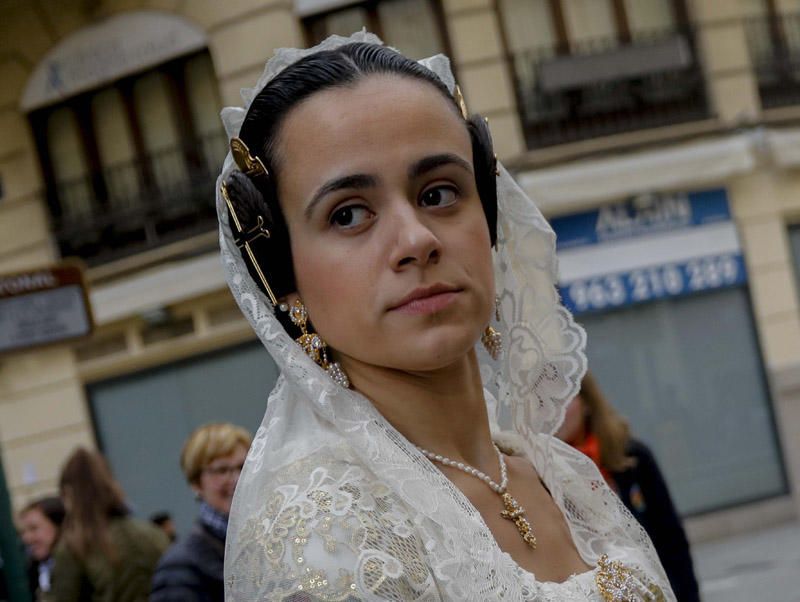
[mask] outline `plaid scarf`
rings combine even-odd
[[[228,515],[217,511],[204,501],[201,501],[199,515],[199,521],[216,536],[225,541],[228,522]]]

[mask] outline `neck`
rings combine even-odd
[[[481,469],[489,469],[493,475],[496,470],[497,458],[492,443],[478,360],[474,350],[470,350],[464,357],[451,365],[435,371],[422,373],[411,373],[371,366],[342,359],[343,366],[355,388],[367,397],[388,421],[413,444],[430,451]]]

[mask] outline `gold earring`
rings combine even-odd
[[[308,332],[307,328],[308,322],[308,312],[301,300],[297,299],[290,308],[282,302],[279,306],[280,310],[289,312],[290,319],[301,331],[301,335],[295,340],[311,359],[326,371],[336,383],[345,388],[350,388],[349,379],[338,362],[330,362],[327,353],[327,345],[318,334]]]
[[[481,337],[482,344],[493,360],[497,360],[502,352],[502,334],[490,325],[488,325]],[[499,297],[496,297],[495,312],[495,317],[498,322],[500,318],[499,307]]]

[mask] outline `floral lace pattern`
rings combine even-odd
[[[540,583],[500,550],[479,513],[458,490],[359,393],[336,385],[292,340],[275,317],[271,305],[251,279],[232,238],[223,201],[217,193],[222,262],[228,284],[245,316],[281,371],[239,480],[230,517],[225,564],[227,602],[249,602],[273,600],[501,600],[519,602],[602,600],[591,576],[581,575],[562,584]],[[603,553],[630,566],[636,578],[647,576],[670,600],[674,599],[649,539],[585,457],[547,435],[562,421],[565,404],[574,396],[586,366],[584,332],[560,304],[554,284],[557,270],[553,232],[530,200],[502,167],[498,182],[498,242],[494,257],[497,292],[500,298],[501,328],[507,348],[495,362],[479,347],[492,432],[533,463],[563,513],[581,556],[592,566]],[[306,54],[354,41],[380,42],[364,31],[349,38],[331,37],[314,50],[278,50],[254,89],[242,91],[246,108],[225,108],[223,118],[229,137],[237,134],[253,96],[279,71]],[[454,83],[447,58],[440,56],[424,61],[452,91]],[[220,178],[226,177],[235,166],[229,153]]]

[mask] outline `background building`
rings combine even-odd
[[[560,232],[562,292],[589,332],[591,366],[609,397],[631,420],[635,432],[653,445],[695,540],[796,517],[800,509],[800,310],[797,293],[800,239],[800,6],[797,0],[333,0],[64,0],[59,2],[0,0],[0,276],[51,264],[72,255],[85,261],[96,329],[85,341],[0,355],[0,449],[13,505],[54,490],[61,462],[76,444],[100,446],[140,514],[169,509],[184,530],[193,514],[190,491],[183,484],[177,461],[181,442],[197,424],[228,419],[256,431],[276,372],[240,314],[223,281],[216,249],[213,185],[227,143],[217,115],[222,105],[241,105],[239,89],[252,86],[275,47],[311,44],[332,33],[348,34],[364,26],[416,59],[441,51],[450,55],[470,110],[488,116],[499,155]]]

